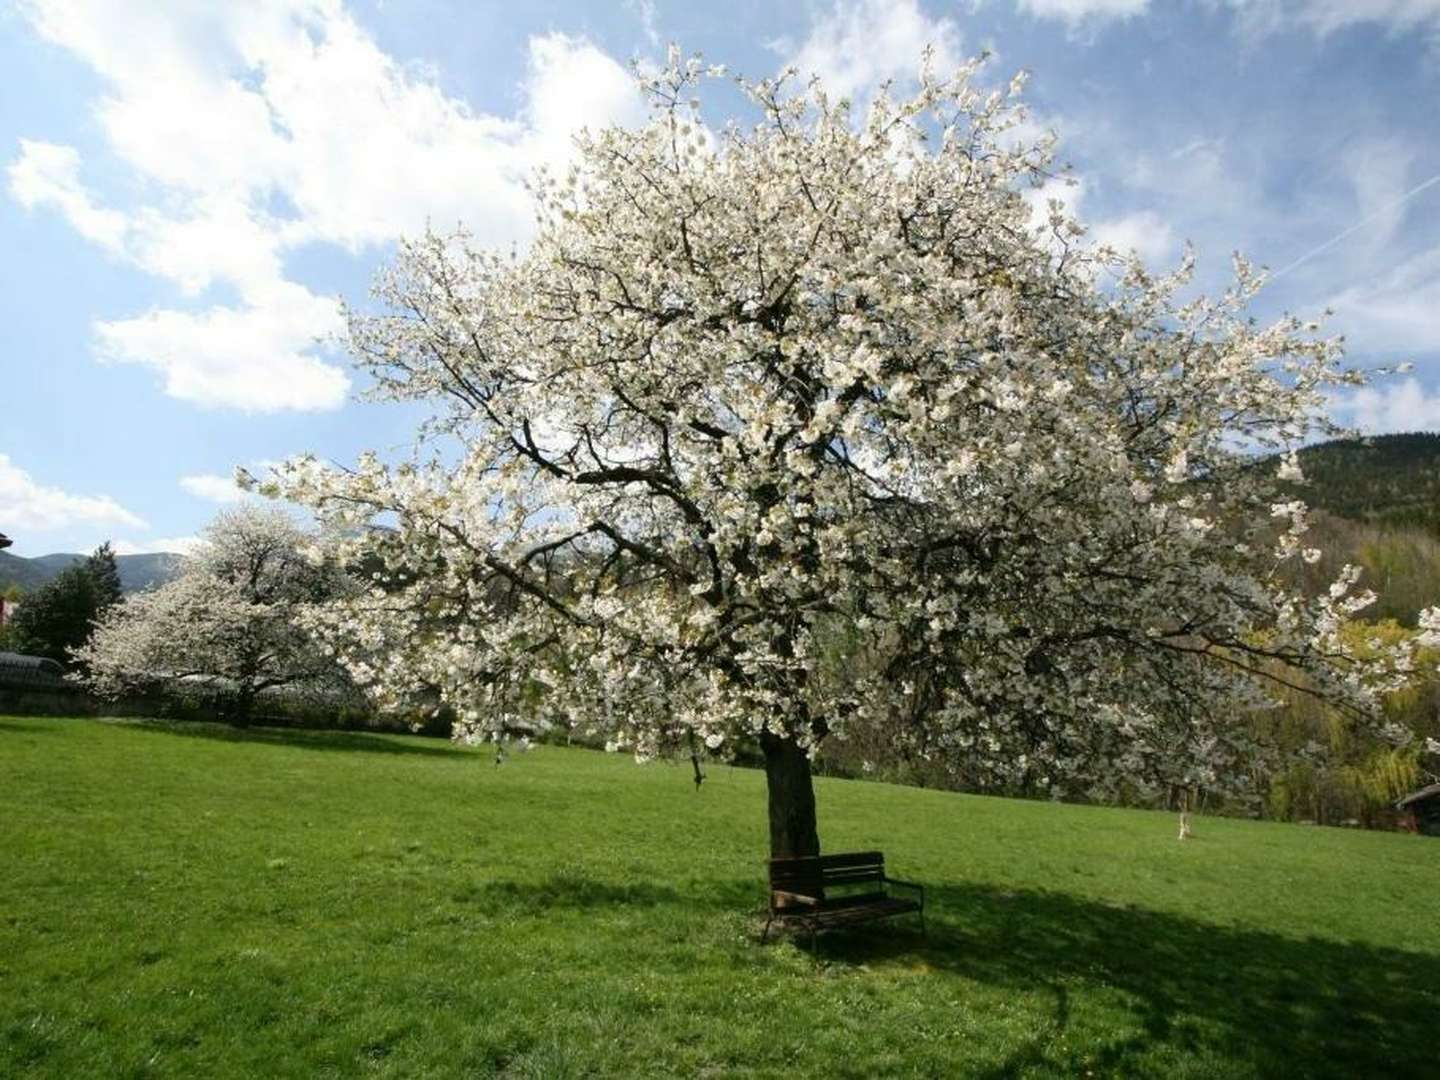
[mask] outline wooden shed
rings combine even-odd
[[[1429,836],[1440,836],[1440,782],[1420,789],[1397,801],[1396,807],[1402,814],[1405,827],[1410,831]]]

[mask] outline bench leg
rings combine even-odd
[[[767,940],[769,931],[774,920],[774,916],[772,914],[766,923],[762,935],[761,943],[764,944]]]
[[[920,926],[922,933],[922,937],[928,938],[923,908],[920,908],[918,912],[920,922]]]

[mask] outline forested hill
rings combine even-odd
[[[1310,447],[1300,453],[1302,469],[1308,482],[1296,492],[1312,506],[1353,521],[1382,526],[1415,527],[1440,539],[1440,433],[1410,433],[1374,437],[1366,440],[1334,441]]]
[[[43,585],[68,567],[83,560],[86,556],[70,553],[60,553],[27,558],[0,551],[0,591],[12,585],[28,591]],[[173,553],[147,553],[117,556],[116,561],[122,588],[127,593],[141,590],[171,580],[177,573],[183,557]]]
[[[1318,563],[1309,566],[1296,560],[1290,567],[1308,593],[1323,592],[1348,562],[1364,568],[1363,585],[1374,590],[1379,600],[1362,614],[1368,619],[1393,618],[1412,626],[1419,610],[1440,603],[1440,434],[1417,433],[1379,436],[1364,440],[1341,440],[1312,446],[1299,452],[1305,483],[1293,487],[1294,494],[1315,509],[1306,543],[1325,553]]]

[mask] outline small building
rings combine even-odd
[[[1423,835],[1440,836],[1440,782],[1420,789],[1397,801],[1396,808],[1401,812],[1403,825],[1407,830]]]

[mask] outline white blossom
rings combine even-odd
[[[186,687],[229,700],[242,720],[257,694],[275,687],[314,689],[343,687],[344,680],[330,650],[323,649],[295,622],[307,604],[355,593],[349,581],[330,564],[305,557],[314,540],[280,510],[244,507],[220,513],[175,581],[132,596],[106,613],[86,647],[77,654],[94,691],[109,696],[164,687],[172,690]],[[366,682],[370,674],[357,664],[356,673]]]

